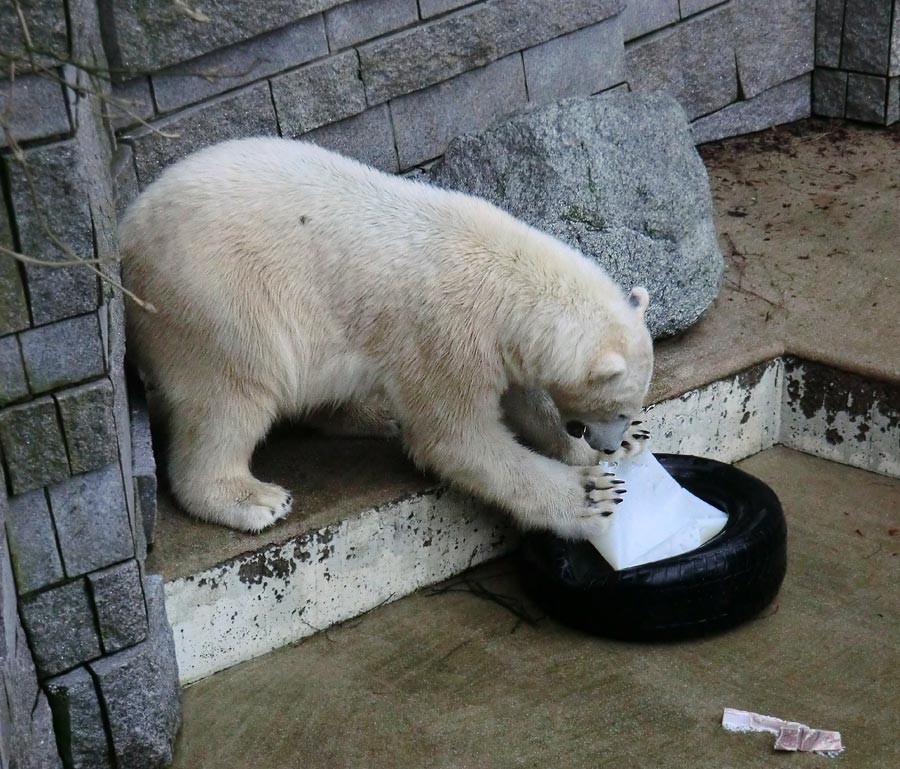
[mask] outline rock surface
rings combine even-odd
[[[697,320],[718,294],[724,265],[717,243],[707,173],[694,145],[687,118],[675,99],[661,92],[572,99],[521,115],[476,135],[463,136],[451,144],[443,160],[429,172],[432,183],[481,196],[534,226],[557,237],[597,260],[626,291],[635,285],[646,285],[651,297],[647,321],[655,338],[679,333]]]
[[[117,766],[132,769],[160,769],[172,762],[175,737],[180,725],[180,693],[172,632],[166,619],[162,579],[156,576],[146,578],[144,584],[149,620],[149,633],[147,639],[138,645],[99,660],[90,666],[105,704]]]

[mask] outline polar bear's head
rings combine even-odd
[[[648,390],[653,367],[653,349],[651,337],[644,320],[650,296],[645,288],[636,286],[595,343],[587,346],[584,360],[573,368],[579,373],[576,379],[565,383],[552,393],[564,423],[569,426],[570,432],[583,429],[583,436],[594,449],[612,451],[620,446],[625,432],[641,409]]]

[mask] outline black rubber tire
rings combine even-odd
[[[657,459],[680,484],[698,497],[729,514],[723,531],[695,551],[615,572],[590,543],[566,541],[550,533],[537,531],[524,534],[517,555],[520,577],[527,593],[550,615],[567,624],[593,634],[628,640],[654,641],[686,639],[728,629],[758,614],[777,595],[786,571],[787,528],[781,505],[773,491],[759,479],[721,462],[684,455],[657,454]]]

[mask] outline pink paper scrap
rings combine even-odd
[[[843,749],[840,732],[814,729],[803,724],[783,720],[779,718],[725,707],[721,724],[727,731],[742,732],[766,732],[776,736],[774,748],[780,751],[793,751],[814,752],[836,757]]]

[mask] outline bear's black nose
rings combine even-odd
[[[566,431],[573,437],[578,438],[582,438],[586,430],[586,424],[575,420],[566,422]]]

